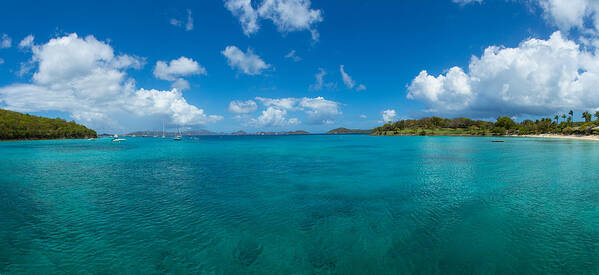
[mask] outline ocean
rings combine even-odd
[[[0,274],[28,273],[157,274],[423,274],[553,273],[568,274],[599,273],[599,142],[533,138],[503,138],[505,143],[492,143],[493,137],[383,137],[360,135],[307,135],[302,136],[203,136],[176,141],[158,138],[131,138],[119,143],[104,139],[94,140],[12,141],[0,142]]]

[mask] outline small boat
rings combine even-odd
[[[502,143],[506,141],[502,140],[493,140],[490,142],[497,143]]]
[[[125,141],[126,139],[119,138],[118,135],[114,135],[113,139],[111,140],[114,142],[116,142]]]
[[[180,141],[182,140],[182,136],[178,128],[178,134],[172,139],[176,141]]]

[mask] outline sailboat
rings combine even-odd
[[[179,141],[183,138],[182,137],[181,133],[178,127],[177,131],[178,129],[178,133],[173,139],[173,140],[178,141]]]
[[[163,120],[163,125],[162,138],[165,138],[165,127],[164,122]]]

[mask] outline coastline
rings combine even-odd
[[[541,134],[537,135],[512,135],[509,137],[521,137],[540,138],[544,138],[565,139],[578,140],[595,141],[599,141],[599,136],[595,135],[586,136],[578,135],[567,135],[547,134]]]

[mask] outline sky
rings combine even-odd
[[[3,1],[0,5],[0,108],[76,121],[101,132],[123,132],[137,130],[161,130],[164,123],[168,128],[201,129],[216,131],[264,131],[303,130],[322,132],[339,127],[367,129],[388,121],[429,116],[459,117],[492,120],[503,114],[519,120],[563,113],[599,110],[599,2],[591,0],[450,0],[362,1],[258,0],[150,1],[22,1]]]

